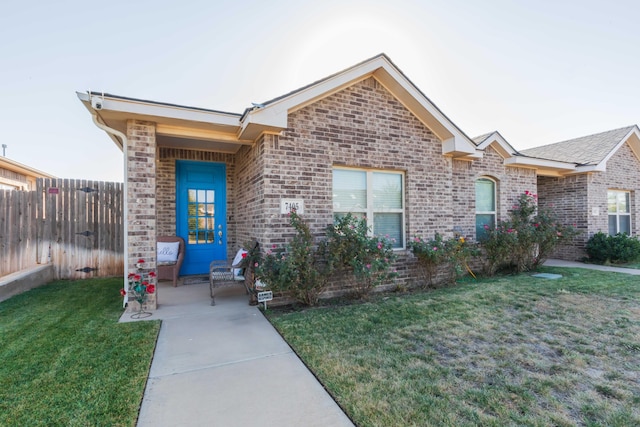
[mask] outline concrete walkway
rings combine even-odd
[[[216,306],[210,306],[208,284],[184,285],[173,289],[168,281],[159,284],[159,309],[148,319],[161,319],[162,323],[137,426],[244,426],[353,426],[351,422],[321,385],[257,308],[248,305],[248,299],[242,288],[227,288],[216,292]],[[123,314],[121,321],[130,321],[129,314]]]
[[[542,265],[550,267],[561,267],[580,268],[621,273],[635,275],[640,275],[640,270],[636,269],[625,268],[583,263],[579,262],[568,261],[553,259],[549,259]]]

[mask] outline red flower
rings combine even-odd
[[[141,276],[138,274],[134,274],[133,278],[135,281],[139,281],[141,280]]]
[[[242,257],[243,259],[247,257],[248,254],[246,253],[242,253]]]
[[[138,260],[137,263],[145,263],[145,260],[141,258],[141,259]]]
[[[155,292],[155,286],[151,284],[148,284],[146,288],[146,292],[151,294]]]
[[[126,296],[126,290],[122,288],[120,290],[121,297],[122,295],[123,297]]]
[[[129,273],[128,275],[128,279],[133,279],[135,277],[135,273]]]
[[[149,277],[156,277],[156,275],[155,271],[151,271],[150,273],[149,271]]]

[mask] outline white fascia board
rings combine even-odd
[[[239,127],[239,115],[229,113],[201,110],[188,107],[168,105],[138,100],[115,98],[105,95],[103,99],[103,106],[99,111],[103,112],[110,111],[141,116],[163,118],[183,121],[188,122],[200,122],[226,126]],[[86,93],[77,92],[78,97],[88,108],[92,108],[90,95]]]
[[[521,156],[514,156],[504,160],[504,164],[508,166],[517,166],[547,169],[552,169],[567,172],[571,172],[576,170],[576,166],[575,164],[557,161]]]
[[[640,161],[640,130],[638,126],[634,126],[619,142],[598,165],[596,165],[597,171],[605,171],[607,163],[614,154],[627,142],[634,153]]]
[[[498,151],[505,157],[511,157],[515,155],[516,151],[502,136],[499,132],[494,132],[481,143],[476,147],[480,150],[484,150],[489,146],[495,143],[499,146]]]
[[[385,59],[384,64],[375,71],[374,77],[390,92],[396,96],[398,100],[438,136],[443,142],[443,154],[463,153],[473,155],[477,151],[475,144],[471,141],[423,94],[398,70]]]
[[[248,113],[241,125],[240,135],[244,134],[246,129],[253,125],[259,125],[273,130],[277,128],[282,130],[287,128],[289,113],[300,109],[314,102],[319,99],[326,97],[370,76],[382,64],[387,62],[379,57],[373,60],[339,74],[330,77],[317,84],[306,87],[289,96],[283,98],[273,102],[264,107],[258,107],[248,112]]]

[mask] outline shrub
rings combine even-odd
[[[449,280],[453,281],[465,272],[464,267],[468,270],[468,260],[473,256],[477,255],[477,249],[468,244],[463,237],[444,240],[440,234],[436,233],[434,239],[429,240],[416,236],[407,245],[417,259],[419,265],[424,272],[425,282],[427,286],[432,285],[438,270],[442,265],[449,264],[450,270]]]
[[[611,250],[610,245],[609,236],[604,233],[598,232],[589,239],[585,248],[589,259],[592,263],[602,264],[606,263],[609,259]]]
[[[256,277],[275,291],[288,292],[298,301],[306,305],[312,306],[317,303],[320,293],[326,288],[330,271],[330,265],[325,261],[326,243],[322,243],[316,246],[308,225],[295,211],[290,213],[290,225],[297,231],[290,244],[280,249],[274,247],[266,253],[262,260],[256,262]]]
[[[619,233],[614,236],[607,235],[599,231],[589,239],[586,246],[586,251],[591,262],[602,264],[607,263],[628,263],[640,259],[640,240],[636,237],[630,237],[623,233]]]
[[[390,268],[397,257],[392,248],[392,242],[386,238],[371,236],[365,220],[356,218],[349,213],[343,217],[337,219],[334,225],[328,227],[326,232],[327,238],[326,248],[327,260],[331,271],[338,271],[349,282],[357,297],[366,297],[375,287],[391,280],[397,273]]]
[[[364,297],[375,287],[393,278],[396,273],[390,269],[396,257],[391,244],[387,239],[369,236],[366,221],[357,219],[350,214],[336,221],[334,225],[327,227],[326,238],[316,244],[307,224],[295,211],[290,216],[290,223],[296,232],[291,242],[283,248],[272,247],[262,258],[256,260],[256,277],[275,291],[288,292],[300,303],[311,306],[316,304],[320,295],[326,288],[330,280],[336,272],[341,273],[350,285],[358,297]]]
[[[573,227],[559,224],[555,215],[548,209],[537,206],[537,196],[527,191],[519,197],[509,214],[510,218],[506,221],[500,221],[496,227],[484,226],[487,231],[487,236],[481,243],[486,253],[485,274],[493,275],[498,269],[509,268],[518,273],[535,269],[547,259],[557,246],[574,238],[578,233]]]

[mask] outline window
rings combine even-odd
[[[476,240],[481,240],[487,237],[487,233],[485,226],[495,227],[496,223],[496,184],[493,180],[486,178],[479,178],[475,184],[476,218]]]
[[[400,172],[389,172],[338,168],[333,170],[333,205],[334,219],[350,213],[356,217],[366,219],[367,223],[374,235],[388,237],[394,248],[404,248],[404,175]]]
[[[608,190],[608,212],[609,234],[614,235],[620,233],[625,233],[631,236],[630,196],[630,192],[622,191]]]

